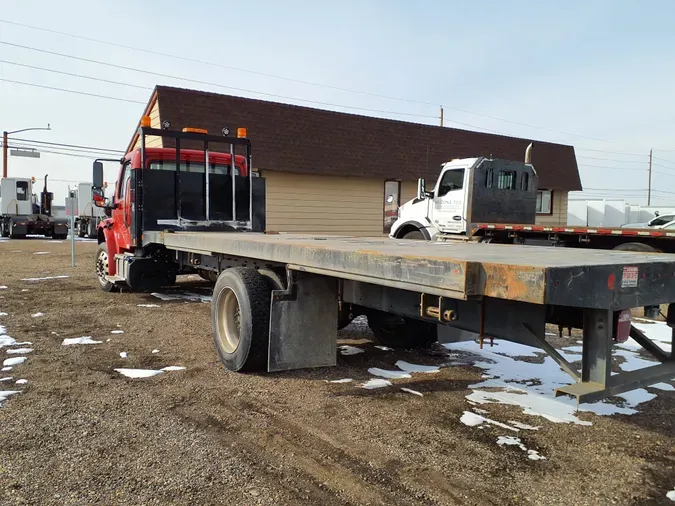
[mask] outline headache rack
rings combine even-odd
[[[138,130],[140,146],[141,170],[132,170],[133,207],[132,239],[136,245],[142,244],[143,230],[217,230],[250,231],[264,227],[264,183],[261,178],[252,178],[251,142],[246,136],[246,129],[238,128],[236,137],[230,137],[230,130],[224,127],[222,136],[211,135],[205,130],[185,127],[182,131],[170,130],[170,123],[166,120],[160,129],[150,127],[144,117]],[[146,142],[146,137],[158,137],[162,139],[164,148],[175,148],[175,166],[170,169],[151,170],[149,163],[153,160]],[[203,173],[189,170],[191,162],[181,159],[181,149],[203,151]],[[230,155],[228,174],[220,174],[213,170],[215,153]],[[242,176],[236,173],[236,156],[245,156],[246,174]],[[261,194],[263,213],[256,221],[255,194]],[[214,144],[225,145],[225,150],[212,150]]]

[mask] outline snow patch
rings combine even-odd
[[[9,288],[5,285],[1,285],[3,286],[0,286],[0,290],[5,290]]]
[[[152,308],[159,308],[160,306],[161,305],[153,304],[137,304],[137,307]]]
[[[20,281],[36,282],[48,280],[61,279],[65,279],[70,277],[66,275],[61,275],[59,276],[38,277],[32,278],[24,278]]]
[[[339,345],[340,352],[341,354],[346,356],[359,354],[364,352],[366,351],[361,348],[355,347],[356,346],[345,345],[341,345],[340,347]]]
[[[375,345],[374,347],[380,350],[385,351],[394,351],[394,349],[386,346],[380,345]]]
[[[161,369],[163,371],[176,371],[185,370],[186,368],[182,366],[168,366]]]
[[[39,313],[32,314],[31,317],[36,318],[42,317],[46,315],[45,314],[41,312],[37,312]]]
[[[423,393],[420,392],[409,388],[402,387],[401,390],[408,393],[421,397],[423,397]]]
[[[4,312],[0,312],[0,317],[4,316],[8,316],[8,313]]]
[[[493,425],[509,430],[516,432],[519,432],[519,429],[485,417],[475,413],[466,411],[465,410],[460,418],[460,422],[470,427],[483,425],[485,423]]]
[[[9,377],[0,378],[0,382],[10,381],[13,380],[13,377],[9,376]]]
[[[34,255],[43,255],[48,254],[51,252],[39,251],[38,252],[34,252]]]
[[[162,370],[139,369],[117,368],[116,367],[115,371],[127,377],[132,378],[144,378],[151,377],[156,375],[163,374]]]
[[[120,352],[120,357],[124,359],[126,359],[128,357],[128,353],[126,352]]]
[[[528,459],[533,460],[546,460],[546,458],[538,453],[536,450],[528,450],[523,443],[522,445],[521,439],[516,437],[510,436],[499,436],[496,443],[500,446],[508,445],[506,446],[518,446],[519,448],[527,453]]]
[[[372,379],[360,385],[361,388],[368,389],[374,389],[386,387],[392,385],[392,383],[385,379],[375,378],[377,379]]]
[[[159,350],[157,349],[153,349],[151,353],[154,354],[159,353]]]
[[[377,368],[369,368],[368,371],[370,374],[384,378],[391,379],[398,379],[411,378],[412,376],[408,373],[400,371],[388,370]]]
[[[672,385],[668,383],[658,383],[650,386],[647,388],[653,388],[664,391],[675,391],[675,387]]]
[[[26,379],[20,379],[16,381],[15,384],[28,384],[28,380]]]
[[[509,420],[508,423],[517,428],[524,430],[538,430],[542,428],[542,426],[534,426],[523,423],[517,421]]]
[[[152,292],[151,295],[164,301],[171,301],[184,300],[190,302],[199,302],[206,303],[211,302],[212,296],[198,294],[189,292],[175,293],[164,293]]]
[[[4,391],[0,390],[0,406],[1,408],[3,402],[7,400],[10,396],[21,393],[20,391]]]
[[[409,373],[436,373],[440,372],[440,368],[437,366],[429,366],[414,364],[399,360],[394,364],[398,368]]]
[[[91,336],[82,336],[84,337],[72,338],[67,338],[63,340],[62,345],[66,346],[69,345],[75,345],[82,344],[86,345],[95,344],[101,344],[103,341],[97,341],[93,340]]]
[[[7,354],[26,354],[30,353],[34,351],[32,348],[12,348],[14,349],[9,349],[7,350]]]
[[[13,367],[2,367],[4,368],[0,369],[1,372],[5,372],[9,371],[13,369]]]
[[[111,331],[111,334],[124,334],[124,331],[122,330],[115,330]]]
[[[334,383],[339,384],[352,382],[353,381],[352,378],[342,378],[344,379],[332,380],[324,380],[329,383]]]
[[[27,357],[14,357],[12,358],[4,359],[3,366],[8,367],[12,367],[16,365],[19,365],[23,363],[27,360]]]
[[[674,502],[675,502],[675,489],[673,489],[673,490],[667,493],[666,496],[669,499]]]

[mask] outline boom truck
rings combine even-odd
[[[238,128],[236,136],[213,134],[191,127],[173,131],[166,120],[161,129],[151,128],[149,116],[142,117],[138,131],[139,147],[123,156],[113,198],[104,198],[102,159],[93,163],[94,202],[109,216],[98,225],[98,250],[95,263],[98,282],[103,290],[149,291],[174,283],[176,275],[206,270],[217,276],[210,309],[215,348],[225,368],[231,371],[277,371],[336,365],[338,321],[346,306],[361,307],[377,340],[384,343],[454,342],[466,335],[505,339],[542,348],[572,377],[571,384],[557,389],[556,395],[572,395],[582,402],[596,400],[675,377],[675,360],[631,324],[631,308],[668,303],[667,324],[675,328],[675,255],[597,251],[592,256],[583,250],[450,241],[433,242],[319,235],[265,233],[265,178],[251,176],[252,145],[245,128]],[[631,336],[661,363],[655,366],[617,374],[611,372],[611,347]],[[552,347],[544,333],[547,322],[583,329],[582,365],[580,371]],[[147,136],[158,137],[175,148],[147,148]],[[532,167],[513,163],[509,167],[534,173]]]
[[[0,234],[4,237],[9,237],[15,239],[22,239],[29,235],[41,235],[55,239],[66,239],[68,232],[68,224],[66,219],[52,217],[52,210],[53,193],[48,191],[47,182],[48,175],[45,175],[43,191],[41,192],[39,201],[33,192],[34,178],[0,178]]]
[[[530,160],[532,144],[526,150],[524,163],[482,157],[453,160],[442,165],[440,174],[431,191],[426,190],[425,179],[418,180],[417,197],[399,207],[398,218],[392,225],[389,236],[395,239],[413,239],[440,242],[456,241],[501,244],[511,244],[656,253],[675,253],[675,222],[669,223],[663,228],[618,228],[539,225],[535,224],[538,175]],[[645,316],[655,318],[659,316],[659,306],[644,307]]]

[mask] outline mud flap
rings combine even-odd
[[[273,290],[271,304],[268,361],[268,371],[272,372],[277,371],[336,365],[338,302],[338,284],[336,279],[310,273],[288,270],[288,290]]]

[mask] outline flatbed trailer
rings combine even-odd
[[[214,344],[225,367],[233,371],[265,370],[269,372],[336,365],[338,317],[344,304],[363,307],[376,336],[434,338],[441,342],[454,341],[462,330],[483,338],[499,338],[539,347],[549,354],[576,382],[555,391],[587,402],[675,378],[675,360],[631,324],[630,308],[668,303],[667,324],[675,327],[675,255],[587,251],[513,245],[408,241],[379,237],[365,238],[264,233],[264,206],[258,205],[265,180],[255,183],[249,170],[246,175],[220,174],[232,182],[214,201],[208,194],[223,182],[206,169],[204,185],[196,190],[194,174],[183,175],[178,158],[183,155],[191,157],[193,166],[198,153],[176,154],[176,169],[153,171],[142,141],[147,134],[171,137],[179,143],[189,139],[204,142],[204,160],[214,159],[207,146],[220,141],[231,145],[229,161],[235,160],[233,145],[246,146],[245,164],[238,168],[240,173],[250,168],[250,140],[167,131],[140,126],[141,154],[125,157],[119,182],[133,190],[113,203],[112,217],[101,224],[97,272],[101,286],[111,292],[114,288],[155,289],[174,275],[206,270],[217,274],[211,309]],[[582,368],[577,371],[545,338],[546,323],[583,329]],[[612,373],[612,346],[631,336],[661,363],[632,372]],[[101,202],[102,169],[94,165],[95,202]],[[202,216],[196,216],[192,205],[185,202],[202,195]],[[124,231],[131,237],[124,248],[119,243]],[[209,214],[220,212],[221,220],[209,219]],[[180,214],[183,207],[192,213],[188,219]],[[174,193],[176,205],[165,206]]]

